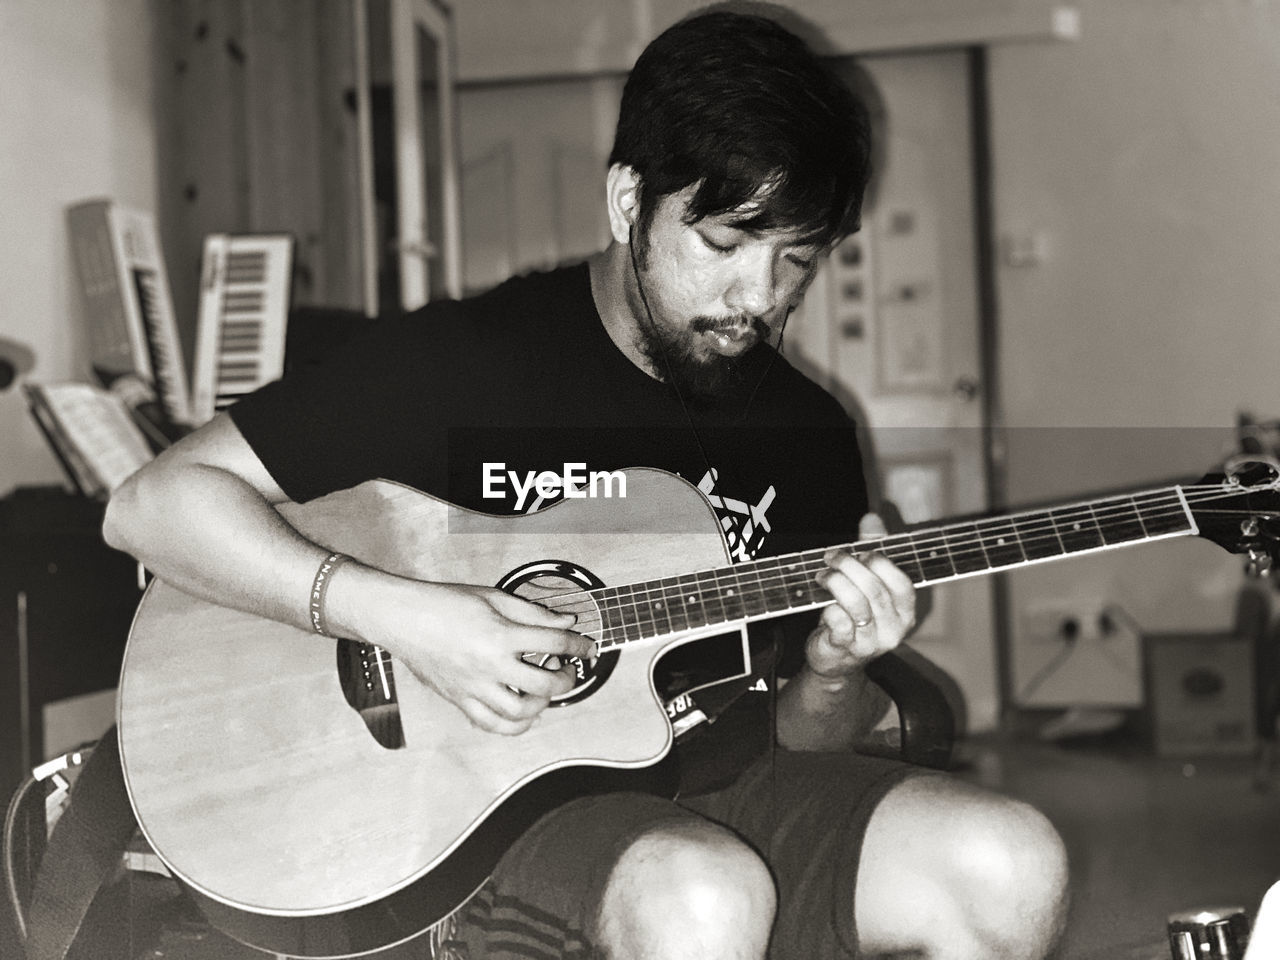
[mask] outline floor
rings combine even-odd
[[[1057,960],[1170,960],[1165,925],[1168,914],[1190,908],[1239,904],[1253,916],[1264,892],[1280,879],[1280,768],[1261,778],[1254,757],[1158,758],[1149,749],[1120,739],[1064,747],[1002,736],[967,740],[959,749],[959,775],[1034,804],[1052,820],[1066,841],[1072,865],[1072,907],[1065,940]],[[242,949],[195,923],[183,939],[169,935],[165,950],[153,954],[180,960],[213,960],[264,955]]]
[[[1069,747],[993,738],[972,740],[961,745],[962,776],[1035,804],[1057,827],[1067,844],[1072,868],[1072,910],[1060,960],[1169,960],[1165,928],[1167,914],[1189,908],[1235,904],[1245,906],[1252,918],[1265,891],[1280,879],[1280,769],[1261,777],[1253,757],[1158,758],[1145,748],[1114,742]]]
[[[1280,879],[1280,767],[1261,779],[1253,757],[1163,759],[1123,741],[1066,747],[995,736],[967,740],[959,749],[959,775],[1035,804],[1053,821],[1066,841],[1072,864],[1072,912],[1059,960],[1170,960],[1164,925],[1168,913],[1196,907],[1242,904],[1252,917],[1265,890]],[[175,923],[170,901],[146,893],[148,886],[141,879],[132,892],[165,908],[163,944],[152,941],[141,955],[179,960],[225,960],[268,956],[239,946],[214,933],[192,915]],[[112,950],[89,950],[93,960],[137,958],[138,951],[121,942]],[[9,952],[0,942],[0,956]]]

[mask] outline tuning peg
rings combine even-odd
[[[1261,577],[1269,574],[1272,567],[1272,558],[1270,554],[1256,548],[1249,548],[1245,568],[1248,575],[1255,577]]]
[[[1240,486],[1245,483],[1246,475],[1254,471],[1265,472],[1267,479],[1262,483],[1274,483],[1280,479],[1280,460],[1275,456],[1267,454],[1237,454],[1227,459],[1223,467],[1229,486]]]

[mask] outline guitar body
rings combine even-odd
[[[292,956],[318,957],[358,955],[412,937],[456,907],[483,881],[507,846],[541,814],[576,794],[602,789],[662,789],[647,780],[672,744],[672,730],[653,684],[653,666],[665,650],[725,627],[636,644],[603,655],[611,667],[544,712],[531,730],[515,737],[485,733],[401,666],[394,667],[402,744],[384,747],[344,694],[333,640],[201,601],[157,580],[142,600],[126,651],[119,696],[119,733],[126,786],[145,837],[219,928],[251,945]],[[661,470],[627,470],[626,498],[567,500],[531,516],[496,517],[465,510],[401,485],[376,480],[302,505],[282,504],[280,513],[310,540],[392,573],[419,579],[492,585],[511,580],[532,597],[580,589],[582,583],[623,584],[726,565],[729,556],[715,514],[696,488]]]
[[[135,814],[150,844],[221,929],[251,945],[295,957],[355,956],[407,940],[450,912],[479,886],[511,843],[539,816],[575,795],[607,789],[656,789],[674,736],[652,678],[661,655],[680,644],[760,619],[833,603],[815,575],[826,569],[822,548],[733,565],[710,502],[681,478],[651,469],[625,470],[625,498],[569,499],[530,516],[496,517],[462,509],[398,484],[375,480],[303,505],[282,504],[280,513],[310,540],[391,573],[423,580],[493,585],[578,614],[578,630],[600,641],[601,657],[580,667],[575,688],[543,712],[532,729],[514,738],[485,733],[403,668],[382,672],[381,652],[201,602],[157,580],[146,593],[130,634],[119,691],[119,733],[124,776]],[[1066,557],[1195,533],[1242,554],[1261,572],[1280,559],[1280,460],[1242,454],[1199,483],[918,530],[841,547],[883,553],[920,586]]]

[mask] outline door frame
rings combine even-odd
[[[456,299],[462,291],[460,195],[457,142],[455,29],[451,9],[441,0],[388,0],[391,26],[391,79],[394,110],[396,183],[397,190],[396,241],[400,283],[400,310],[414,310],[429,301],[429,260],[439,254],[445,292]],[[372,105],[370,96],[369,17],[368,4],[375,0],[352,0],[359,173],[360,217],[363,307],[370,317],[389,307],[379,303],[377,214],[375,195]],[[440,98],[441,198],[427,197],[423,177],[425,163],[416,39],[420,29],[437,42],[436,85]],[[433,202],[443,203],[441,238],[428,237],[428,208]]]

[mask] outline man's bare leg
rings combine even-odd
[[[597,943],[612,960],[764,960],[777,903],[773,880],[765,863],[745,844],[728,831],[708,821],[660,826],[642,835],[622,855],[612,871],[602,899],[596,932]]]
[[[1030,806],[942,776],[910,778],[890,791],[872,815],[863,844],[854,906],[861,951],[866,956],[910,956],[939,960],[1037,960],[1048,956],[1062,934],[1067,902],[1067,861],[1062,841],[1046,818]]]

